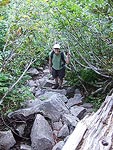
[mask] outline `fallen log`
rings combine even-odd
[[[79,122],[76,127],[72,134],[70,136],[62,149],[63,150],[113,150],[113,93],[111,96],[107,96],[105,100],[102,105],[96,113],[92,113],[91,115],[88,115]]]

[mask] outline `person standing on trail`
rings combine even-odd
[[[55,80],[55,85],[51,88],[54,89],[62,89],[63,79],[65,76],[65,63],[68,64],[69,64],[70,60],[70,55],[68,52],[67,55],[64,55],[64,53],[60,51],[60,46],[59,44],[55,44],[53,47],[53,51],[49,53],[49,68],[50,72]]]

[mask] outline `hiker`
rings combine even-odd
[[[55,85],[51,88],[54,89],[62,89],[63,79],[65,76],[65,63],[68,64],[69,64],[70,59],[70,55],[68,52],[66,56],[63,52],[60,51],[60,46],[59,44],[55,44],[53,47],[53,51],[51,53],[50,51],[49,58],[49,68],[50,72],[55,80]]]

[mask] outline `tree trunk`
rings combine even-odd
[[[63,148],[62,150],[112,150],[113,148],[113,93],[111,96],[107,96],[105,100],[100,108],[96,113],[92,113],[91,115],[88,115],[79,122],[76,127],[72,134],[70,136]]]

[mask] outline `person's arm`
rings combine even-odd
[[[66,64],[69,64],[70,62],[70,56],[69,51],[66,56]]]
[[[49,58],[49,70],[51,74],[52,68],[52,61],[50,55]]]

